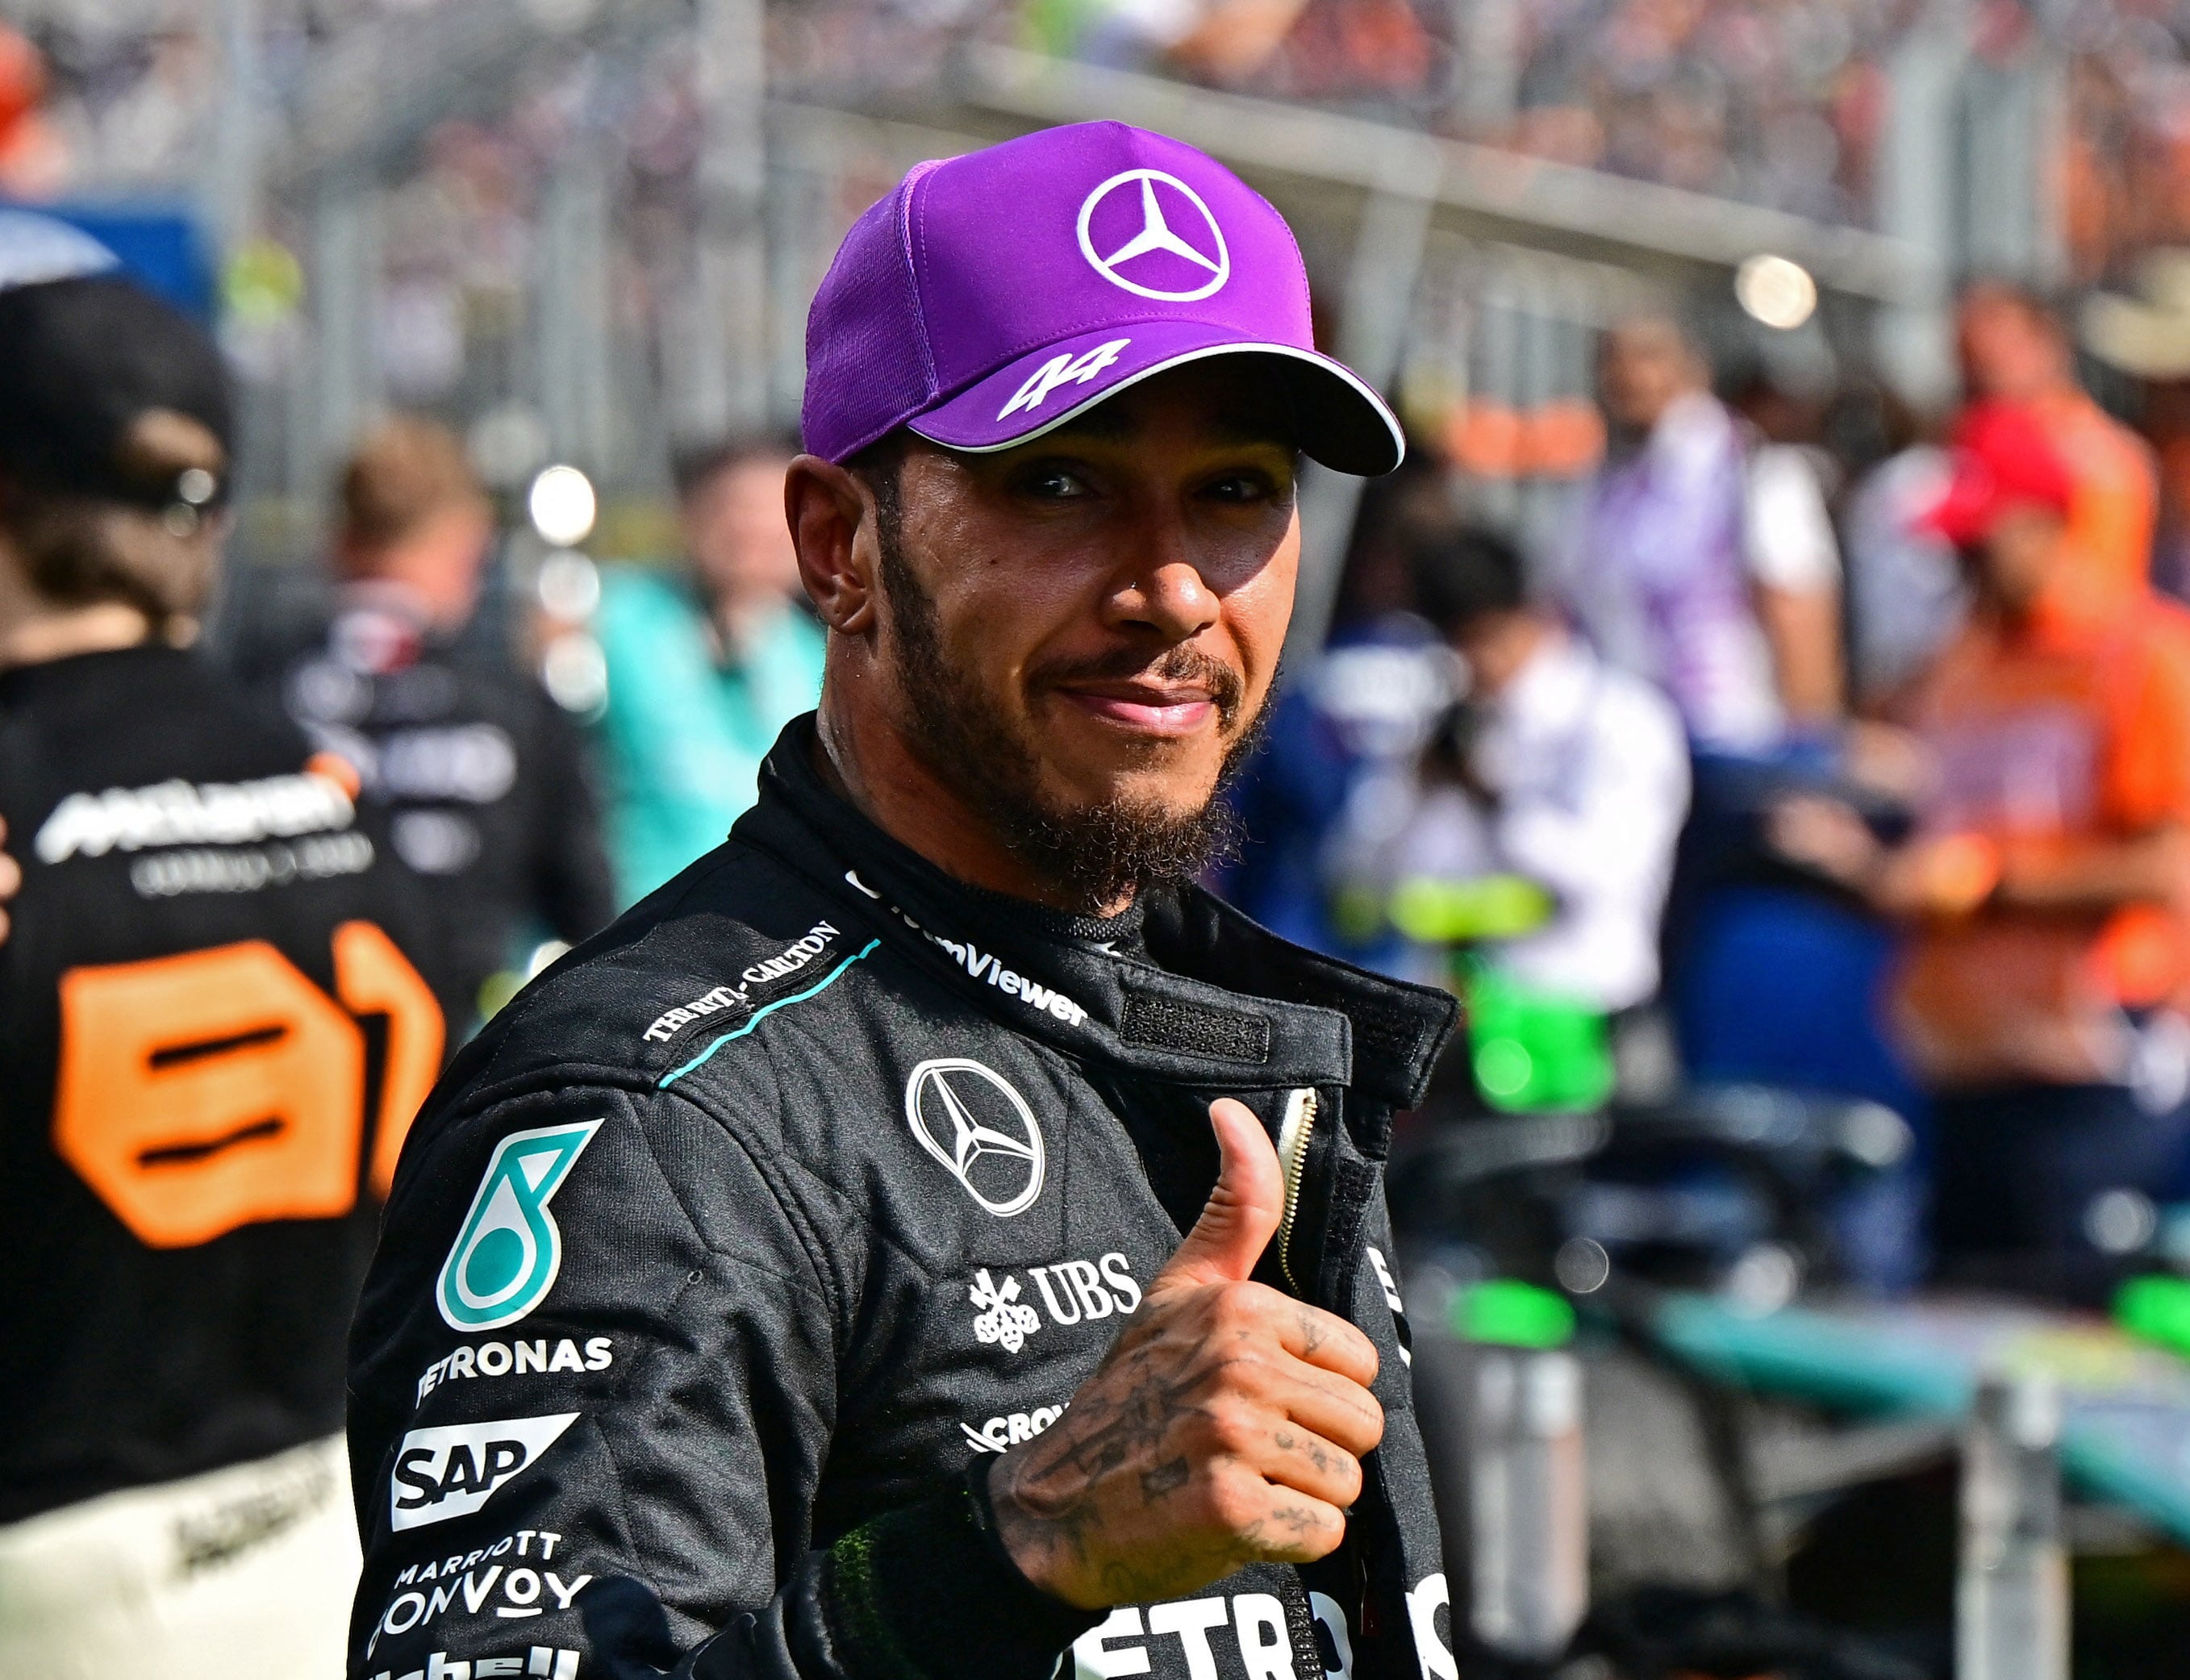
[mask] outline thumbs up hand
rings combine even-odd
[[[1096,1370],[1049,1430],[1006,1454],[992,1467],[990,1490],[1001,1541],[1030,1581],[1084,1609],[1179,1597],[1259,1561],[1307,1562],[1335,1550],[1363,1479],[1359,1459],[1382,1439],[1382,1410],[1367,1388],[1378,1369],[1376,1348],[1352,1324],[1249,1280],[1281,1218],[1284,1182],[1274,1148],[1251,1110],[1228,1098],[1210,1109],[1223,1162],[1209,1202]]]

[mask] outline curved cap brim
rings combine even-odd
[[[916,434],[951,449],[973,453],[997,451],[1028,442],[1062,425],[1126,388],[1177,366],[1217,356],[1251,355],[1269,359],[1279,372],[1288,402],[1287,428],[1302,452],[1335,470],[1368,477],[1393,471],[1404,456],[1404,439],[1398,419],[1372,388],[1335,359],[1291,345],[1243,339],[1237,328],[1200,321],[1169,320],[1130,323],[1054,342],[1030,350],[906,423]]]

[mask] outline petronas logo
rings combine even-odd
[[[559,1274],[561,1255],[560,1232],[549,1211],[549,1203],[602,1122],[595,1121],[513,1132],[497,1145],[450,1255],[440,1271],[435,1296],[444,1321],[460,1332],[499,1329],[523,1319],[545,1297]]]

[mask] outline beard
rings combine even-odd
[[[1067,805],[1046,792],[1039,754],[992,697],[943,649],[933,603],[904,559],[894,520],[885,517],[878,531],[882,590],[890,610],[896,676],[910,709],[908,736],[927,765],[988,821],[1009,852],[1081,914],[1103,914],[1149,886],[1182,882],[1235,856],[1242,836],[1237,816],[1219,795],[1260,745],[1265,717],[1261,710],[1241,727],[1244,684],[1237,672],[1194,649],[1175,645],[1154,660],[1132,649],[1044,673],[1048,681],[1114,679],[1143,675],[1203,684],[1217,709],[1220,735],[1232,736],[1211,795],[1195,808],[1183,810],[1155,799],[1118,795],[1090,805]]]

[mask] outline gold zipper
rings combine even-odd
[[[1289,1093],[1279,1132],[1277,1146],[1284,1189],[1283,1207],[1278,1233],[1280,1269],[1296,1296],[1302,1288],[1291,1264],[1290,1248],[1296,1219],[1310,1138],[1320,1102],[1313,1087],[1299,1087]]]

